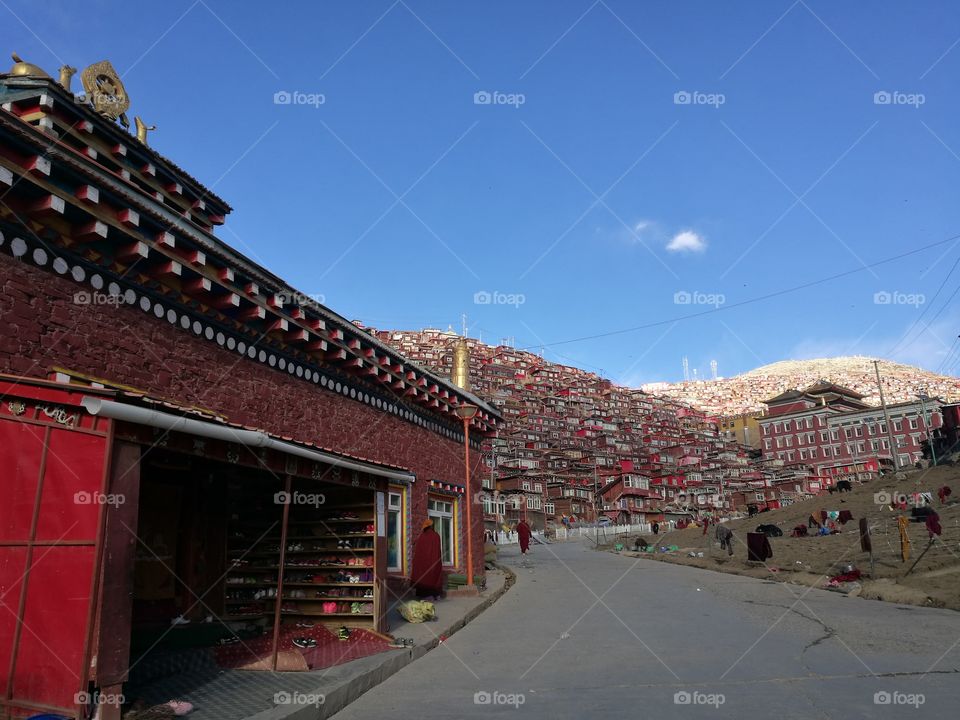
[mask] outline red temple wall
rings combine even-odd
[[[90,288],[0,254],[0,372],[46,379],[56,366],[127,385],[169,400],[220,412],[230,420],[334,450],[406,468],[417,475],[409,503],[410,543],[417,537],[424,517],[430,480],[459,484],[463,482],[463,444],[377,409],[239,355],[143,311],[138,306],[74,304],[74,294]],[[482,509],[477,503],[473,513],[475,572],[482,570]],[[480,453],[472,452],[472,485],[476,493],[481,486]],[[461,508],[461,528],[466,524]]]

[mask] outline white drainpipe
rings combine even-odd
[[[414,482],[414,474],[404,471],[387,469],[350,460],[275,439],[260,431],[246,430],[118,402],[87,396],[82,399],[81,404],[87,412],[117,420],[234,443],[260,448],[269,448],[280,452],[331,465],[403,482]]]

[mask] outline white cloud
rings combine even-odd
[[[688,230],[680,232],[673,236],[666,246],[666,250],[670,252],[693,253],[700,253],[705,251],[707,245],[706,240],[703,236],[693,231]]]

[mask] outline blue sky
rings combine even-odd
[[[848,354],[886,355],[914,322],[925,316],[891,357],[937,369],[958,333],[956,303],[945,303],[960,279],[952,274],[934,304],[934,295],[960,254],[952,243],[812,289],[695,319],[590,341],[555,345],[559,341],[670,319],[717,305],[721,307],[864,265],[960,234],[956,189],[960,170],[960,102],[954,81],[960,71],[960,8],[951,2],[632,2],[621,0],[547,0],[516,2],[369,1],[256,3],[207,0],[143,3],[0,0],[0,45],[49,70],[109,59],[123,76],[135,114],[158,126],[151,145],[199,178],[236,208],[218,236],[343,315],[382,328],[458,327],[465,312],[472,336],[544,347],[545,356],[631,383],[680,379],[682,355],[704,375],[715,357],[724,376],[785,358]]]

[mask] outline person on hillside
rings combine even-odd
[[[652,531],[654,535],[658,535],[660,527],[658,522],[654,522],[652,525]]]
[[[526,523],[525,519],[521,519],[516,527],[520,548],[523,555],[527,554],[532,533],[530,526]]]
[[[411,575],[411,579],[417,598],[430,597],[436,600],[441,596],[443,589],[443,581],[441,543],[440,535],[433,529],[433,520],[429,518],[423,522],[422,532],[415,545]]]

